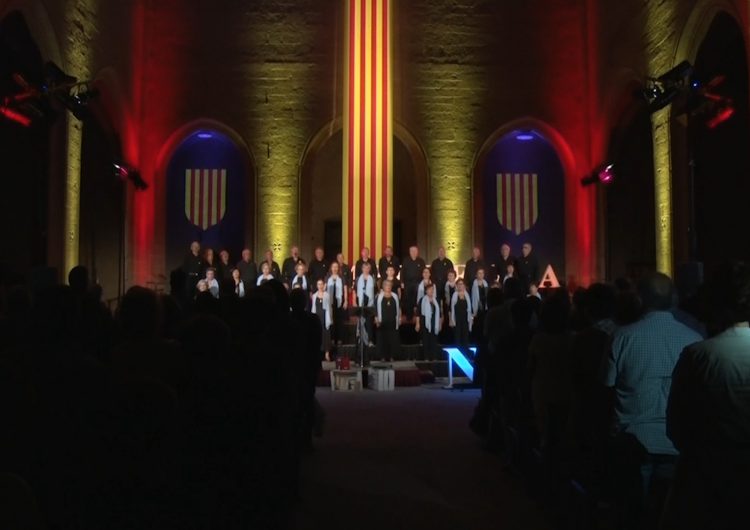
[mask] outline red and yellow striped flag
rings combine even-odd
[[[392,128],[391,23],[390,11],[392,0],[346,0],[346,52],[345,93],[343,128],[343,169],[342,250],[349,263],[354,263],[362,246],[370,247],[373,256],[378,256],[392,241],[392,197],[393,193],[392,160]]]

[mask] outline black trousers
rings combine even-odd
[[[395,324],[378,326],[377,347],[378,356],[382,359],[391,359],[400,358],[401,352],[401,347],[399,331],[395,328]]]
[[[200,278],[198,274],[187,274],[185,277],[185,282],[184,301],[187,303],[191,302],[196,293],[197,284]]]
[[[345,324],[347,320],[348,312],[347,310],[342,308],[336,307],[333,311],[334,322],[331,331],[331,338],[335,343],[344,340],[344,336]]]
[[[404,299],[402,309],[407,318],[410,319],[414,317],[414,311],[417,300],[416,301],[418,290],[418,284],[406,284],[404,287]]]
[[[434,333],[428,331],[424,325],[422,325],[421,332],[423,358],[430,361],[433,360],[440,359],[440,346],[438,336]]]
[[[462,319],[457,319],[457,321],[454,329],[454,333],[455,343],[458,348],[465,352],[469,352],[470,338],[470,334],[468,322]]]
[[[364,319],[364,326],[367,336],[369,343],[375,342],[374,325],[375,308],[370,306],[361,308],[362,313],[363,314],[359,317]]]

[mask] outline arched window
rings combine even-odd
[[[204,248],[209,247],[217,251],[224,249],[229,251],[232,262],[237,261],[252,234],[252,221],[254,213],[253,187],[250,179],[252,172],[248,165],[246,152],[235,141],[225,134],[212,129],[200,129],[192,132],[179,143],[172,154],[167,167],[167,197],[166,201],[167,233],[167,262],[170,269],[178,267],[191,241],[198,240]]]
[[[564,170],[555,148],[541,132],[531,129],[517,129],[506,132],[480,156],[474,193],[475,221],[476,232],[479,237],[476,243],[483,246],[487,258],[491,261],[498,257],[502,243],[509,243],[514,255],[519,255],[523,243],[529,242],[533,245],[542,273],[547,265],[552,265],[555,271],[565,271],[565,247]]]

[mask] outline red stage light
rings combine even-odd
[[[8,119],[24,126],[25,127],[29,127],[31,124],[31,119],[28,117],[10,108],[2,106],[4,107],[0,107],[0,114],[4,116]]]
[[[709,129],[713,129],[733,116],[735,112],[734,108],[730,106],[720,109],[718,113],[706,122],[706,124]]]

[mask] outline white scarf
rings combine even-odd
[[[331,300],[329,294],[326,292],[323,293],[322,302],[323,310],[325,314],[324,316],[325,324],[325,329],[328,330],[332,324],[331,305]],[[316,315],[317,309],[318,291],[313,296],[311,312]]]
[[[378,320],[382,322],[382,303],[385,298],[384,293],[382,292],[378,294],[376,306]],[[392,298],[395,302],[396,306],[396,329],[400,328],[399,327],[401,315],[400,305],[398,297],[396,293],[392,293]]]
[[[421,313],[425,320],[425,327],[428,332],[438,335],[440,330],[440,305],[436,299],[426,296],[422,298],[421,307]],[[435,317],[434,315],[435,323],[435,329],[432,329],[433,306],[434,304]]]

